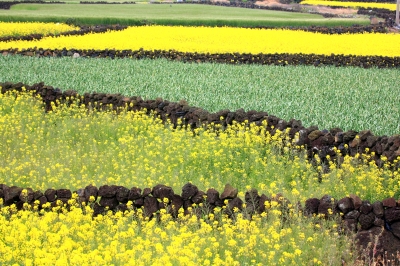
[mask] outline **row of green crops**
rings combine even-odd
[[[370,129],[376,135],[391,135],[400,133],[400,99],[395,95],[400,95],[400,89],[397,82],[400,73],[398,69],[373,69],[297,66],[276,66],[205,64],[192,64],[168,61],[164,59],[157,60],[105,59],[35,58],[16,56],[0,56],[1,75],[0,82],[21,82],[32,84],[42,81],[63,90],[74,89],[80,93],[91,92],[121,93],[127,96],[139,96],[149,99],[160,97],[172,101],[187,100],[190,105],[201,107],[209,111],[214,112],[224,109],[236,110],[242,108],[249,110],[265,111],[287,120],[293,118],[302,120],[305,126],[316,125],[322,128],[340,127],[345,130],[361,130]]]

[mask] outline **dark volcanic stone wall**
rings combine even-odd
[[[43,57],[58,57],[69,56],[89,58],[124,58],[128,57],[134,59],[150,59],[165,58],[171,60],[190,63],[205,63],[246,64],[277,65],[281,66],[296,65],[331,66],[341,67],[350,66],[368,68],[374,67],[383,68],[396,68],[400,67],[400,57],[374,56],[333,55],[300,54],[251,54],[229,53],[220,54],[181,52],[173,50],[159,50],[149,51],[141,49],[137,50],[74,50],[58,49],[54,50],[37,48],[17,50],[19,49],[0,50],[0,54],[5,55],[17,55]]]

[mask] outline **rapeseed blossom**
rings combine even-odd
[[[184,52],[211,53],[215,54],[222,53],[249,53],[253,54],[288,53],[318,54],[327,55],[336,54],[368,56],[376,55],[393,57],[400,56],[400,50],[392,44],[400,42],[400,35],[392,33],[331,34],[326,34],[284,29],[255,29],[220,27],[194,27],[172,26],[144,26],[142,27],[130,27],[122,31],[111,31],[104,33],[92,33],[81,36],[71,36],[49,37],[32,41],[14,41],[0,44],[0,49],[8,49],[13,48],[24,49],[36,47],[46,49],[88,49],[102,50],[106,49],[125,50],[172,50]]]
[[[390,3],[365,2],[342,1],[318,0],[306,0],[301,2],[301,4],[306,5],[316,5],[329,6],[344,7],[357,8],[361,7],[366,8],[376,8],[385,9],[393,11],[397,10],[396,9],[396,4]]]
[[[168,212],[160,212],[159,222],[155,219],[149,220],[143,217],[142,209],[132,209],[128,211],[115,213],[109,212],[93,218],[91,209],[72,200],[70,210],[63,207],[51,210],[47,208],[43,211],[25,210],[16,212],[15,206],[0,206],[0,264],[5,265],[21,264],[30,265],[172,265],[264,265],[311,264],[316,260],[324,264],[335,262],[339,262],[341,258],[352,259],[351,248],[351,240],[345,235],[330,237],[335,221],[303,217],[297,210],[291,209],[291,213],[297,214],[286,221],[272,213],[267,215],[254,215],[251,220],[239,213],[234,221],[227,217],[220,208],[214,214],[215,220],[200,218],[193,214],[182,215],[182,211],[175,221]],[[320,224],[319,228],[315,229],[314,222]],[[317,237],[322,234],[327,237]]]
[[[80,28],[72,26],[61,23],[53,23],[31,22],[0,22],[0,37],[17,36],[23,36],[35,34],[40,34],[44,35],[53,34],[57,34],[69,31],[78,30]]]

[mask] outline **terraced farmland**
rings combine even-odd
[[[285,29],[259,29],[199,27],[143,26],[99,33],[85,33],[81,35],[44,37],[0,42],[0,212],[0,260],[2,264],[54,265],[289,265],[356,265],[379,262],[396,263],[400,241],[397,237],[400,226],[399,203],[400,116],[397,81],[399,54],[390,42],[397,42],[399,34],[365,33],[327,34]]]

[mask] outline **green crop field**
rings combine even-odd
[[[117,4],[113,5],[95,4],[86,5],[76,4],[18,4],[12,6],[10,10],[0,10],[0,21],[28,21],[61,22],[69,21],[82,24],[108,24],[137,25],[141,23],[152,23],[174,25],[210,25],[251,26],[290,26],[325,25],[330,26],[341,25],[368,24],[369,20],[365,17],[347,18],[325,18],[320,15],[301,13],[226,7],[186,4],[173,5],[165,4],[141,4],[125,5]]]
[[[392,95],[400,95],[400,89],[397,83],[399,71],[395,69],[373,69],[324,67],[318,68],[311,66],[289,66],[285,67],[275,66],[208,64],[188,64],[164,60],[99,59],[45,58],[41,59],[17,56],[0,56],[0,65],[6,66],[2,71],[0,82],[6,81],[32,83],[43,81],[47,84],[61,88],[62,90],[73,89],[82,94],[86,92],[97,92],[120,93],[130,96],[139,96],[149,99],[160,97],[172,101],[187,100],[190,105],[198,106],[214,112],[224,109],[235,110],[241,108],[248,110],[266,111],[272,114],[288,120],[294,118],[302,120],[305,126],[318,125],[321,129],[325,128],[340,127],[346,130],[358,130],[371,129],[374,133],[391,135],[400,133],[400,99]]]

